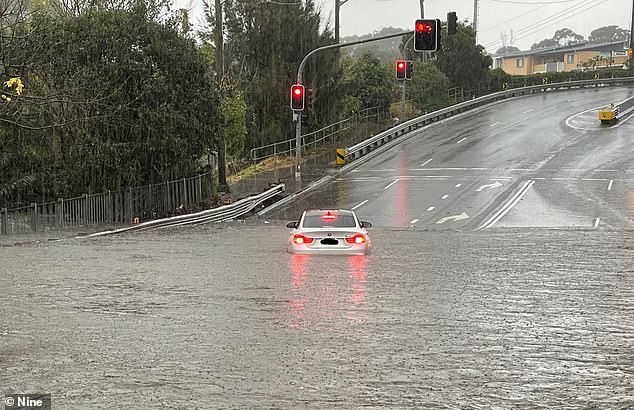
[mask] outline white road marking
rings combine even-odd
[[[457,221],[470,218],[469,217],[469,215],[463,212],[462,214],[458,215],[451,216],[443,218],[436,222],[436,224],[442,224],[450,220],[455,221]]]
[[[499,124],[500,124],[499,120],[498,122],[494,122],[496,123],[491,124],[491,127],[495,126]]]
[[[529,113],[535,111],[534,109],[530,109],[528,110],[523,112],[524,114]]]
[[[606,169],[604,170],[595,170],[595,172],[618,172],[618,170]]]
[[[464,138],[463,138],[456,143],[459,144],[467,139],[466,137]]]
[[[511,169],[511,171],[534,171],[534,169],[522,168],[514,168],[516,169]]]
[[[610,180],[609,184],[608,185],[607,189],[609,192],[612,188],[613,182],[613,180]]]
[[[436,208],[432,206],[430,207],[425,211],[429,211],[427,212],[432,211]]]
[[[412,225],[417,223],[419,220],[420,219],[415,219],[411,221],[410,220],[410,224],[412,224]]]
[[[504,185],[502,184],[497,181],[493,182],[495,183],[483,185],[478,188],[474,191],[479,192],[480,192],[487,188],[491,190],[500,187]]]
[[[455,185],[455,189],[456,188],[462,187],[460,186],[463,184],[459,183]]]
[[[582,179],[582,181],[607,181],[607,179],[596,178],[592,179],[594,178],[584,178],[586,179]]]
[[[599,110],[599,109],[605,107],[603,106],[598,106],[600,107],[595,107],[581,112],[572,116],[569,117],[565,122],[568,126],[574,129],[581,130],[587,130],[584,128],[580,128],[572,125],[570,121],[575,118],[584,114],[588,112]]]
[[[484,170],[488,170],[488,168],[463,168],[453,167],[451,168],[428,168],[410,169],[410,171],[465,171]]]
[[[575,178],[560,178],[556,177],[554,178],[550,178],[554,181],[576,181],[579,179]]]
[[[385,187],[384,186],[384,190],[386,190],[399,181],[400,179],[397,178],[397,179],[392,182]]]
[[[597,217],[594,224],[594,227],[598,227],[598,226],[600,222],[600,218]]]
[[[353,210],[354,210],[362,206],[368,202],[370,200],[364,200],[364,201],[355,206],[350,209]]]
[[[482,229],[490,228],[512,209],[526,193],[534,183],[534,180],[528,180],[516,194],[494,215],[488,220],[480,226],[477,230]]]
[[[546,180],[546,178],[542,177],[536,177],[532,179],[536,180]]]
[[[431,158],[425,162],[421,164],[421,167],[423,167],[427,164],[432,161],[432,158]]]
[[[444,197],[443,195],[441,199],[443,199],[443,200],[449,197],[449,195],[444,195]]]

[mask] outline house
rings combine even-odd
[[[526,75],[550,72],[556,72],[580,70],[608,67],[622,67],[628,59],[626,41],[598,44],[591,44],[587,42],[515,52],[503,55],[493,55],[493,68],[501,68],[507,73],[513,75]]]

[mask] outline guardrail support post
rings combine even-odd
[[[8,213],[8,212],[7,208],[4,208],[0,209],[0,234],[5,235],[7,235]]]

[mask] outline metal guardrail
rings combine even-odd
[[[336,137],[340,134],[356,126],[360,122],[375,118],[378,120],[381,114],[378,107],[372,107],[363,110],[356,114],[350,117],[317,130],[301,136],[301,148],[306,149],[328,139]],[[291,154],[295,152],[295,138],[294,138],[254,148],[250,150],[250,157],[253,162],[257,162],[270,157],[278,155]]]
[[[286,191],[285,190],[285,184],[279,184],[260,194],[242,199],[232,204],[226,205],[196,213],[173,217],[150,221],[129,227],[113,230],[101,232],[79,237],[77,238],[87,238],[120,233],[135,230],[144,230],[154,228],[160,228],[187,225],[196,225],[209,223],[229,221],[239,217],[253,210],[259,205]]]
[[[498,92],[457,104],[413,119],[378,134],[373,137],[347,148],[345,154],[347,161],[353,161],[382,145],[412,131],[438,121],[487,104],[505,99],[541,92],[590,87],[621,85],[629,83],[634,84],[634,77],[591,80],[585,80],[539,85],[507,90]]]

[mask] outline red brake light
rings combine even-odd
[[[297,244],[309,244],[313,242],[314,238],[307,237],[301,234],[296,234],[295,236],[294,234],[293,242]]]
[[[366,242],[366,237],[362,234],[357,234],[352,237],[348,237],[344,239],[346,239],[346,242],[351,243],[361,244]]]
[[[332,213],[330,211],[323,215],[322,214],[322,219],[325,220],[333,220],[337,218],[337,215]]]

